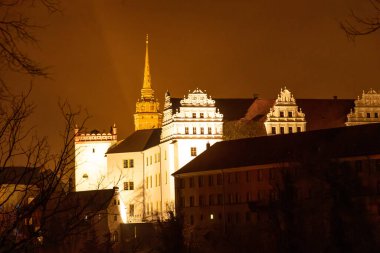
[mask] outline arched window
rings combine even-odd
[[[112,235],[112,241],[114,242],[118,242],[118,233],[119,232],[115,231],[114,232]]]

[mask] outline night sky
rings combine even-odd
[[[197,1],[163,0],[66,0],[61,2],[61,13],[50,14],[41,8],[31,8],[28,12],[33,22],[45,27],[34,32],[38,41],[37,45],[27,47],[28,55],[49,68],[50,78],[35,78],[32,99],[37,107],[31,123],[36,126],[38,134],[48,136],[54,145],[63,127],[57,104],[59,100],[68,100],[72,106],[86,108],[92,117],[87,123],[88,129],[108,130],[110,125],[115,122],[119,130],[119,139],[124,138],[133,131],[133,114],[143,79],[145,44],[145,34],[149,33],[152,83],[162,108],[164,92],[168,89],[174,97],[182,97],[189,90],[198,87],[205,90],[214,97],[251,97],[254,93],[264,98],[275,98],[281,87],[286,85],[297,98],[331,98],[334,94],[341,98],[356,98],[365,89],[380,89],[380,33],[357,38],[355,43],[349,41],[338,23],[349,18],[351,8],[361,15],[369,15],[370,5],[364,0],[275,1],[261,0],[201,0]],[[16,90],[20,91],[28,85],[30,78],[13,74],[3,74]]]

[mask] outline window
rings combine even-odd
[[[196,134],[196,127],[193,127],[193,134]]]
[[[185,134],[189,134],[189,128],[187,127],[185,127]]]
[[[280,127],[280,133],[283,134],[284,134],[284,127]]]
[[[193,215],[190,215],[190,225],[194,225],[194,219]]]
[[[293,116],[292,112],[288,112],[288,117],[293,117]]]
[[[291,127],[289,127],[288,131],[289,133],[293,133],[293,128]]]
[[[212,205],[214,205],[214,195],[209,195],[209,203],[210,207]]]
[[[114,221],[117,221],[117,215],[114,215]]]
[[[124,190],[134,190],[134,182],[124,182]]]
[[[276,129],[277,128],[273,127],[271,129],[272,134],[276,134]]]
[[[378,113],[376,111],[374,114],[375,119],[376,118],[378,118]]]
[[[204,128],[202,126],[200,129],[200,132],[203,136],[204,132]]]
[[[83,174],[83,176],[81,176],[85,179],[88,179],[88,174]]]
[[[204,185],[204,177],[203,176],[199,176],[198,179],[198,185],[199,187],[203,187]]]
[[[209,186],[213,186],[213,175],[209,175],[209,179],[208,177],[209,182]]]
[[[123,160],[123,168],[133,168],[134,166],[134,160],[132,159],[125,159],[127,160]]]
[[[257,170],[257,181],[261,182],[262,180],[263,182],[263,177],[264,179],[263,174],[263,170],[261,169],[259,170]]]
[[[246,182],[250,182],[251,181],[250,172],[251,171],[246,171]]]
[[[152,165],[152,156],[150,156],[150,165]]]
[[[189,180],[189,188],[193,188],[194,186],[194,177],[190,177]]]
[[[134,216],[134,206],[135,205],[131,204],[129,206],[129,216]]]
[[[152,189],[152,176],[150,176],[150,186]]]
[[[217,197],[217,203],[218,205],[222,205],[223,203],[223,195],[222,194],[218,194]]]
[[[370,113],[367,113],[367,118],[370,118],[371,117]]]
[[[183,189],[185,188],[185,179],[181,178],[180,181],[180,188]]]
[[[205,205],[205,201],[204,196],[200,195],[199,198],[199,206],[204,206]]]
[[[149,158],[148,160],[148,156],[146,159],[146,165],[147,167],[149,163],[148,162]]]
[[[114,232],[112,236],[112,241],[114,242],[118,242],[118,236],[119,238],[118,233],[119,232],[115,231]]]
[[[204,118],[204,113],[200,113],[200,118]]]
[[[301,132],[301,127],[297,127],[297,132]]]
[[[208,134],[212,134],[212,128],[210,127],[208,127]]]
[[[217,176],[217,185],[222,185],[222,176],[223,175],[219,174]]]
[[[94,149],[93,147],[92,152],[95,153],[95,148]]]
[[[192,113],[192,118],[196,118],[196,113]]]
[[[194,196],[190,196],[189,201],[189,206],[192,207],[194,206]]]
[[[280,111],[280,117],[284,117],[284,112],[282,111]]]
[[[191,156],[196,156],[197,154],[196,147],[191,147]]]

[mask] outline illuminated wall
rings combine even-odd
[[[285,88],[282,89],[276,100],[274,106],[270,110],[270,111],[267,115],[266,121],[264,122],[267,134],[269,135],[276,134],[285,134],[289,133],[302,132],[306,131],[306,126],[305,115],[302,111],[302,109],[299,109],[293,96],[289,90]]]
[[[77,128],[75,131],[75,191],[84,191],[102,189],[107,188],[107,159],[105,155],[109,147],[117,142],[117,135],[115,124],[112,128],[111,133],[101,133],[94,131],[91,133],[79,133]]]
[[[355,101],[355,106],[353,111],[351,108],[351,112],[347,116],[347,120],[346,125],[349,126],[366,124],[371,123],[380,123],[380,117],[379,119],[380,111],[380,95],[375,90],[371,89],[366,93],[363,91],[361,99],[358,95],[358,97]]]

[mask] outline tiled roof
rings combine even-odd
[[[67,208],[67,211],[78,208],[83,208],[87,212],[91,211],[96,212],[107,209],[115,193],[115,189],[103,189],[101,190],[83,191],[75,192],[71,192],[66,196],[61,198],[63,202],[62,207],[63,209]]]
[[[157,145],[161,142],[160,141],[161,128],[157,128],[159,129],[155,129],[139,130],[134,132],[129,136],[125,139],[110,147],[107,152],[106,154],[118,153],[131,152],[137,152],[145,150]]]
[[[305,114],[305,118],[307,123],[306,128],[308,131],[313,130],[341,127],[345,126],[345,122],[347,121],[347,115],[354,106],[354,99],[295,99],[298,106]],[[246,120],[250,120],[262,122],[266,121],[266,116],[270,109],[274,105],[275,101],[274,99],[256,99],[249,108],[247,113],[245,117]]]
[[[172,175],[178,175],[196,172],[218,170],[222,169],[276,163],[297,161],[307,154],[318,155],[322,155],[336,158],[376,154],[380,154],[380,124],[370,124],[357,126],[336,128],[290,134],[268,136],[219,142],[215,144]]]

